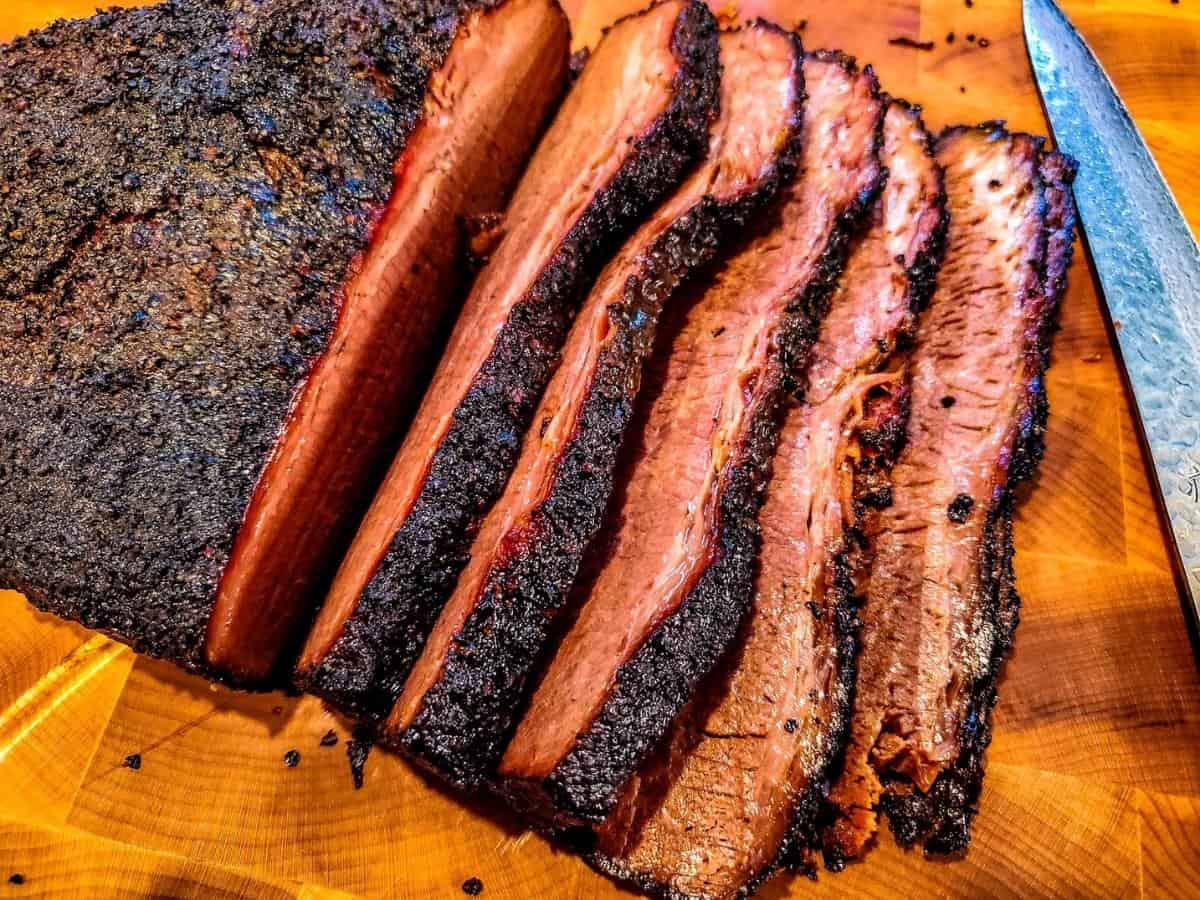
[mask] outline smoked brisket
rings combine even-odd
[[[805,864],[816,833],[816,815],[848,726],[854,671],[855,638],[854,580],[870,550],[863,541],[864,520],[887,501],[887,469],[904,432],[904,380],[902,372],[883,372],[897,344],[911,336],[917,310],[931,292],[945,233],[944,194],[930,139],[914,109],[893,101],[886,115],[881,161],[891,174],[864,234],[855,243],[803,380],[804,396],[788,408],[761,514],[762,543],[752,606],[736,647],[673,727],[666,742],[629,783],[614,814],[599,831],[594,860],[603,871],[674,898],[729,898],[766,878],[780,863]]]
[[[799,149],[803,95],[802,54],[798,40],[772,26],[759,25],[721,35],[721,115],[712,128],[706,160],[641,228],[603,272],[574,323],[559,367],[535,416],[507,490],[483,523],[468,564],[403,692],[387,728],[388,739],[458,783],[473,783],[491,772],[516,721],[531,673],[535,673],[558,613],[570,591],[585,550],[601,524],[623,435],[633,413],[644,360],[651,348],[660,312],[689,272],[713,259],[724,235],[732,233],[793,174]]]
[[[0,468],[4,513],[0,520],[0,584],[18,589],[43,609],[110,633],[144,652],[211,673],[202,653],[208,619],[252,500],[292,418],[297,397],[339,340],[351,284],[369,277],[372,252],[390,253],[388,201],[396,188],[395,164],[426,117],[426,93],[468,11],[443,0],[266,0],[260,3],[178,1],[148,8],[107,12],[85,21],[61,22],[0,48]],[[322,506],[322,485],[309,485],[294,513],[317,531],[342,527],[383,434],[370,427]],[[501,194],[538,129],[533,120],[512,123],[480,194]],[[337,547],[318,540],[287,560],[286,588],[313,588]],[[553,102],[561,66],[529,69],[522,62],[531,117]],[[419,356],[427,347],[426,327],[446,300],[432,282],[430,292],[413,300],[411,348]],[[540,14],[561,31],[561,12],[545,3]],[[405,371],[392,393],[417,388]],[[315,447],[338,435],[308,434]]]
[[[681,180],[688,165],[702,153],[717,100],[719,72],[715,19],[695,0],[667,0],[621,21],[610,29],[591,56],[538,149],[506,213],[503,238],[477,280],[418,415],[339,572],[302,655],[297,683],[352,715],[368,718],[386,717],[467,560],[472,538],[509,478],[537,402],[556,367],[572,317],[599,270],[633,228]]]
[[[774,217],[686,303],[673,306],[664,319],[663,345],[649,371],[649,402],[630,446],[610,524],[583,590],[585,601],[550,664],[500,765],[500,777],[535,785],[566,820],[599,821],[611,812],[621,789],[728,646],[751,599],[753,565],[758,545],[758,514],[790,375],[800,371],[842,268],[849,236],[872,205],[886,177],[877,158],[884,110],[872,71],[858,72],[846,57],[825,53],[806,56],[804,67],[808,98],[805,108],[801,176],[790,184]]]
[[[990,125],[946,131],[937,144],[937,158],[945,170],[950,220],[946,257],[930,307],[921,320],[910,364],[913,375],[907,444],[893,471],[892,505],[879,516],[874,561],[861,614],[864,623],[852,727],[842,775],[830,793],[832,821],[823,835],[826,864],[835,869],[863,853],[877,829],[877,810],[883,808],[900,843],[923,842],[927,853],[952,853],[966,848],[978,796],[1000,666],[1012,643],[1019,607],[1012,570],[1012,485],[1030,476],[1039,459],[1047,407],[1043,381],[1052,323],[1064,287],[1074,222],[1070,188],[1074,165],[1061,155],[1043,153],[1041,140]]]
[[[422,117],[395,166],[395,185],[366,252],[352,264],[328,350],[314,368],[291,411],[285,431],[256,488],[219,590],[205,645],[208,662],[244,681],[268,677],[283,657],[288,666],[294,659],[299,628],[305,628],[384,472],[431,368],[430,353],[463,278],[462,223],[500,209],[564,86],[570,41],[568,24],[555,0],[505,0],[496,6],[468,13],[460,24],[444,64],[430,77]]]

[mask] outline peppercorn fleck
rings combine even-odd
[[[296,749],[291,749],[284,754],[283,760],[286,767],[290,768],[294,768],[299,765],[301,757],[300,753]]]
[[[463,882],[461,888],[463,893],[469,896],[477,896],[481,894],[484,886],[482,880],[476,877],[472,877]]]

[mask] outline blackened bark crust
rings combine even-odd
[[[551,494],[539,508],[519,547],[492,569],[478,605],[464,625],[446,667],[442,687],[427,700],[419,732],[410,728],[403,745],[458,783],[473,783],[490,772],[515,726],[531,675],[536,671],[588,545],[602,525],[623,438],[634,411],[643,363],[654,344],[659,312],[689,274],[714,259],[723,240],[742,227],[748,217],[794,173],[800,148],[799,115],[791,140],[754,189],[733,201],[721,204],[708,196],[671,225],[641,258],[637,274],[627,283],[620,307],[613,314],[619,334],[601,356],[575,434],[563,450]]]
[[[20,590],[42,609],[113,635],[138,650],[204,672],[201,646],[218,583],[260,471],[281,433],[295,393],[327,345],[341,303],[340,285],[370,239],[372,223],[392,190],[392,166],[419,118],[429,73],[443,60],[459,16],[457,2],[287,0],[206,2],[180,0],[150,8],[103,13],[87,21],[61,22],[0,48],[0,451],[5,513],[0,519],[0,584]]]
[[[996,635],[989,666],[970,688],[971,697],[961,729],[961,748],[957,760],[940,775],[928,792],[886,790],[880,804],[898,841],[907,847],[920,842],[928,855],[951,855],[966,850],[982,786],[985,752],[991,740],[991,714],[998,698],[997,685],[1003,664],[1012,647],[1020,611],[1020,599],[1015,584],[1013,530],[1014,489],[1019,483],[1032,477],[1043,455],[1048,406],[1043,379],[1050,360],[1050,345],[1072,255],[1076,215],[1071,187],[1078,166],[1064,154],[1046,152],[1040,164],[1046,223],[1046,252],[1041,279],[1040,318],[1036,324],[1036,337],[1025,356],[1026,390],[1019,421],[1019,432],[1005,490],[990,508],[982,546],[983,598]]]
[[[373,720],[385,717],[395,702],[465,564],[472,539],[485,513],[498,498],[518,457],[523,436],[554,369],[576,309],[594,278],[625,236],[679,180],[687,165],[703,150],[719,84],[715,21],[705,7],[693,5],[681,15],[673,36],[673,49],[680,63],[671,104],[659,121],[643,136],[615,179],[593,199],[526,297],[514,310],[476,381],[456,411],[453,423],[434,459],[422,491],[329,655],[300,685],[349,714]],[[449,772],[449,746],[440,754],[435,748],[441,738],[421,738],[423,715],[406,741],[414,754],[432,759],[445,755]]]
[[[600,822],[611,812],[621,786],[657,744],[676,715],[690,699],[697,683],[710,671],[734,638],[750,599],[754,567],[759,547],[758,518],[785,399],[808,355],[844,266],[850,240],[885,184],[887,173],[882,171],[838,219],[812,279],[791,306],[778,334],[781,383],[772,400],[754,412],[744,446],[739,448],[729,485],[721,501],[716,563],[711,564],[677,610],[662,623],[633,658],[619,669],[615,686],[596,719],[546,781],[546,788],[558,809],[581,822]],[[820,51],[811,55],[857,73],[854,61],[844,54]],[[876,151],[882,138],[882,113],[876,131]],[[874,80],[869,68],[864,74]]]

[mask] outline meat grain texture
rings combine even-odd
[[[444,61],[429,79],[420,120],[395,163],[394,190],[373,228],[371,246],[351,264],[329,348],[312,370],[290,411],[287,427],[258,482],[221,583],[208,632],[205,655],[211,664],[244,680],[262,678],[294,659],[295,649],[417,405],[442,333],[469,270],[464,223],[489,216],[503,205],[543,125],[565,87],[570,37],[567,19],[554,0],[506,0],[464,13]]]
[[[668,0],[613,25],[589,59],[523,177],[507,213],[504,238],[476,282],[417,417],[338,574],[301,659],[297,682],[354,716],[385,719],[420,656],[426,640],[467,561],[472,538],[510,476],[537,403],[556,368],[571,321],[598,272],[628,234],[682,178],[687,166],[702,153],[717,99],[718,77],[716,22],[705,6],[685,0]]]
[[[5,513],[0,520],[0,583],[19,590],[41,608],[116,636],[140,651],[211,672],[201,652],[207,620],[255,486],[285,427],[297,392],[330,344],[348,271],[364,250],[393,188],[393,164],[421,117],[426,84],[446,53],[461,13],[453,3],[295,0],[182,2],[104,13],[85,21],[61,22],[0,48],[0,383],[0,472]]]
[[[861,615],[864,622],[852,730],[841,777],[830,794],[833,821],[824,835],[825,860],[833,869],[864,853],[876,830],[878,809],[884,809],[901,844],[923,843],[927,853],[953,853],[966,848],[981,782],[1000,667],[1012,643],[1019,608],[1012,567],[1012,487],[1031,475],[1041,455],[1047,408],[1042,377],[1049,360],[1049,340],[1070,257],[1074,215],[1070,192],[1074,164],[1058,154],[1042,152],[1042,140],[990,125],[950,130],[939,139],[936,157],[945,169],[950,221],[946,258],[930,308],[921,321],[912,360],[912,402],[907,444],[893,471],[893,504],[880,516],[875,558]]]
[[[688,300],[674,307],[664,324],[662,350],[650,367],[647,406],[625,464],[607,532],[597,547],[592,576],[581,586],[585,600],[549,666],[502,762],[502,771],[540,780],[565,817],[598,823],[611,812],[622,788],[732,640],[750,600],[753,566],[758,547],[758,512],[789,381],[804,362],[843,264],[850,235],[872,205],[885,178],[877,154],[884,112],[872,71],[860,72],[842,55],[819,53],[805,58],[806,103],[801,168],[807,174],[789,184],[774,218]]]
[[[508,487],[485,521],[471,551],[471,559],[424,652],[443,657],[436,682],[410,680],[388,728],[425,757],[436,747],[436,765],[460,782],[490,774],[511,731],[586,549],[599,527],[611,491],[618,450],[634,409],[644,360],[652,345],[660,312],[688,273],[715,257],[722,235],[732,233],[795,170],[801,120],[802,68],[800,45],[778,29],[761,26],[721,35],[721,114],[711,129],[707,157],[625,245],[601,275],[568,336],[562,362],[539,407]]]
[[[761,515],[762,541],[752,606],[737,643],[672,729],[663,746],[631,780],[614,815],[599,830],[594,860],[601,870],[673,897],[727,898],[763,881],[784,864],[811,870],[810,851],[817,843],[817,815],[848,728],[855,667],[855,583],[869,557],[868,523],[889,500],[888,469],[903,436],[906,388],[903,371],[884,371],[897,347],[911,337],[917,313],[932,289],[946,229],[944,194],[930,139],[915,109],[893,100],[886,113],[881,161],[891,175],[864,231],[855,242],[802,382],[805,394],[788,408]]]

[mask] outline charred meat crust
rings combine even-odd
[[[1020,429],[1005,489],[990,511],[982,545],[986,612],[994,624],[996,638],[987,670],[970,687],[970,700],[962,730],[963,737],[958,759],[940,775],[927,793],[885,791],[880,805],[898,842],[907,847],[920,842],[928,855],[951,855],[966,850],[984,776],[984,755],[991,738],[991,713],[998,699],[997,684],[1004,660],[1010,652],[1019,618],[1020,600],[1015,585],[1013,531],[1014,487],[1032,477],[1044,452],[1044,439],[1048,408],[1043,378],[1050,359],[1050,342],[1066,283],[1066,275],[1072,255],[1076,215],[1071,187],[1078,166],[1071,158],[1056,152],[1043,153],[1040,164],[1046,223],[1046,253],[1041,274],[1040,318],[1024,359],[1027,391],[1020,415]],[[999,123],[985,123],[977,128],[990,134],[1003,127]]]
[[[721,503],[717,561],[705,571],[678,610],[662,622],[635,656],[620,667],[614,688],[591,726],[546,780],[546,789],[558,809],[581,822],[601,822],[611,811],[619,789],[663,735],[672,720],[690,698],[698,681],[709,672],[734,638],[750,597],[750,586],[759,543],[757,519],[786,394],[781,390],[774,401],[756,411]],[[793,304],[778,337],[785,383],[791,386],[818,334],[819,324],[843,269],[850,239],[886,183],[887,172],[882,170],[839,218],[813,277]],[[811,51],[808,56],[858,74],[854,59],[838,51]],[[873,95],[878,96],[878,85],[870,66],[862,74],[870,80]],[[882,140],[882,113],[876,129],[876,153]]]
[[[420,116],[428,75],[443,59],[460,12],[455,2],[269,0],[259,5],[184,1],[101,14],[87,21],[61,22],[0,48],[0,185],[6,198],[0,218],[0,403],[0,471],[7,495],[0,523],[0,584],[18,589],[42,609],[111,634],[138,650],[220,678],[204,666],[200,650],[217,586],[263,463],[278,439],[296,390],[327,346],[341,300],[339,289],[392,189],[392,165]]]
[[[906,390],[901,389],[886,406],[881,396],[873,399],[856,439],[863,452],[854,469],[854,524],[843,532],[842,547],[830,556],[831,586],[824,601],[822,618],[830,618],[824,639],[836,647],[837,677],[831,688],[832,708],[822,715],[831,737],[824,754],[810,769],[817,774],[793,803],[790,825],[775,856],[743,885],[740,895],[751,896],[782,867],[814,874],[812,850],[819,846],[822,805],[849,733],[856,675],[858,582],[869,570],[871,551],[869,536],[876,525],[877,510],[890,502],[890,469],[905,438],[908,407]],[[898,342],[908,339],[915,328],[915,316],[928,300],[943,253],[948,219],[942,169],[933,162],[933,141],[920,120],[920,110],[902,101],[884,97],[886,107],[902,107],[925,134],[923,150],[937,189],[929,204],[937,219],[907,267],[903,298],[909,314],[898,322]],[[591,864],[602,872],[658,896],[672,896],[672,886],[658,883],[652,874],[594,848],[586,848]],[[643,766],[643,772],[667,763],[656,762]],[[635,834],[641,825],[635,823],[631,829]]]
[[[760,21],[746,25],[786,35],[794,48],[795,109],[789,138],[750,190],[725,202],[706,197],[664,232],[645,253],[636,278],[627,284],[619,316],[620,337],[599,360],[598,373],[581,416],[576,440],[570,441],[551,496],[525,537],[526,543],[491,574],[483,601],[463,630],[473,629],[472,651],[480,650],[474,663],[478,685],[505,685],[506,692],[491,691],[485,698],[492,709],[466,732],[478,735],[472,746],[458,750],[462,757],[488,765],[494,762],[512,730],[528,678],[533,672],[552,633],[554,618],[574,582],[587,547],[601,527],[612,488],[623,436],[634,414],[643,361],[654,347],[658,313],[688,275],[714,260],[722,244],[745,225],[748,218],[794,176],[802,146],[803,52],[799,39],[772,24]],[[492,786],[518,808],[552,819],[554,806],[534,786],[507,779]],[[491,722],[506,722],[502,733],[488,734]]]
[[[842,547],[833,558],[835,600],[831,603],[835,617],[833,630],[840,658],[848,663],[841,668],[835,689],[839,697],[836,719],[847,724],[851,715],[855,672],[853,661],[857,652],[856,579],[869,565],[869,552],[865,534],[876,504],[874,498],[881,480],[886,482],[890,468],[902,444],[908,410],[904,397],[891,415],[884,416],[881,429],[860,433],[859,440],[868,450],[856,468],[854,480],[855,525],[847,529]],[[783,868],[814,876],[811,850],[818,845],[821,805],[829,783],[820,780],[798,797],[792,812],[792,822],[775,859],[742,886],[737,895],[748,899]],[[696,900],[692,895],[679,891],[616,857],[597,851],[593,834],[582,827],[548,832],[554,838],[582,856],[597,872],[660,900]],[[831,748],[822,769],[827,769],[840,755],[846,729],[843,723],[841,739]]]
[[[812,785],[796,803],[791,828],[774,867],[763,872],[759,883],[769,878],[775,869],[786,867],[809,874],[815,872],[811,853],[820,847],[825,812],[824,803],[850,736],[857,669],[859,619],[857,612],[862,593],[857,586],[871,565],[870,537],[877,509],[890,505],[890,471],[905,440],[909,408],[906,391],[900,413],[886,418],[881,428],[862,433],[859,440],[870,452],[855,473],[855,526],[848,531],[841,551],[835,560],[837,600],[835,632],[841,666],[837,682],[838,706],[836,714],[839,733],[821,767],[828,777]],[[917,314],[926,307],[936,286],[936,279],[944,256],[950,217],[942,168],[935,164],[933,169],[939,190],[933,204],[939,212],[938,222],[906,271],[908,299],[912,315],[897,338],[899,345],[909,345],[915,333]],[[927,136],[924,155],[932,161],[935,155],[935,138],[925,127],[920,107],[902,99],[884,95],[886,106],[899,105],[911,113]]]
[[[688,274],[714,258],[724,236],[744,225],[747,217],[793,175],[801,146],[798,122],[791,138],[754,188],[731,202],[719,202],[708,196],[671,225],[642,257],[637,275],[627,283],[621,304],[612,317],[619,334],[599,358],[596,375],[581,410],[576,431],[563,450],[551,492],[521,535],[520,545],[510,548],[489,574],[479,602],[462,627],[438,685],[427,694],[423,711],[399,740],[405,749],[458,785],[474,785],[491,773],[515,724],[529,680],[553,631],[555,618],[571,588],[584,552],[602,523],[625,430],[632,417],[644,360],[654,343],[659,310]]]
[[[582,294],[626,233],[678,179],[688,164],[701,152],[720,83],[715,21],[705,7],[694,3],[681,14],[673,35],[673,49],[680,63],[674,95],[666,112],[642,138],[614,181],[597,194],[505,326],[475,382],[456,411],[453,423],[437,452],[418,499],[325,661],[303,679],[301,685],[352,716],[376,720],[386,716],[397,697],[465,563],[475,528],[502,490],[520,451],[521,439],[557,362],[558,354]],[[436,751],[437,739],[423,740],[421,719],[404,742],[415,755],[449,760],[454,750]],[[430,696],[431,704],[454,701]]]

